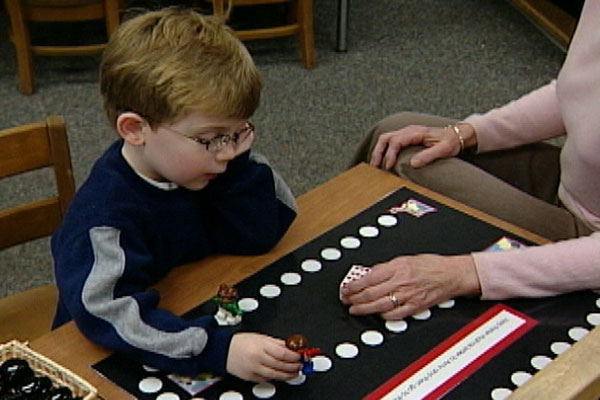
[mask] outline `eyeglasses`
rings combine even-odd
[[[197,143],[205,146],[207,151],[214,154],[222,151],[231,141],[235,144],[241,141],[243,141],[253,133],[255,132],[255,126],[250,122],[246,122],[243,128],[236,132],[230,135],[218,135],[211,139],[206,139],[195,136],[185,134],[174,129],[165,127],[164,129],[171,131],[192,140]]]

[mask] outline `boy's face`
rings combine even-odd
[[[155,180],[172,182],[191,190],[199,190],[203,188],[213,179],[225,172],[228,162],[240,154],[249,149],[254,138],[254,133],[247,121],[243,119],[237,119],[209,117],[197,112],[193,112],[171,123],[161,124],[152,129],[148,123],[144,128],[144,142],[137,167],[141,169],[140,173]],[[212,145],[207,143],[213,139]]]

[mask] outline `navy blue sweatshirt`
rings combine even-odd
[[[160,294],[148,288],[166,275],[173,267],[217,253],[238,254],[258,254],[268,251],[284,234],[296,215],[295,201],[285,182],[268,166],[263,158],[247,152],[229,162],[226,172],[197,192],[179,187],[168,191],[144,180],[130,167],[121,154],[122,141],[116,141],[95,164],[88,178],[78,191],[61,226],[54,234],[51,242],[59,300],[54,328],[73,319],[84,335],[93,342],[150,366],[179,374],[194,375],[202,371],[225,374],[226,361],[232,334],[219,328],[211,315],[189,321],[157,307]]]

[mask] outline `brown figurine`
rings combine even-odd
[[[311,374],[314,371],[312,359],[311,358],[321,353],[319,348],[308,348],[308,342],[307,338],[303,335],[299,334],[294,334],[286,338],[285,344],[287,348],[300,354],[302,358],[301,359],[303,366],[301,372],[305,375]]]

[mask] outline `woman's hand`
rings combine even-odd
[[[251,381],[260,382],[271,380],[288,380],[297,376],[301,366],[299,354],[287,348],[284,340],[278,339],[261,334],[251,333],[238,333],[233,336],[230,345],[226,367],[228,372],[242,379]]]
[[[375,265],[369,273],[360,279],[349,283],[342,290],[342,302],[349,305],[350,314],[361,315],[377,313],[387,320],[398,320],[425,310],[430,307],[457,296],[474,295],[480,293],[480,286],[473,259],[470,255],[454,256],[425,255],[397,257],[386,263]]]
[[[459,123],[460,135],[451,127],[430,127],[419,125],[408,126],[396,131],[387,132],[380,135],[372,151],[370,165],[388,170],[395,166],[400,152],[404,148],[415,145],[421,145],[427,148],[419,152],[411,158],[410,163],[413,168],[420,168],[439,158],[446,158],[458,155],[463,147],[472,146],[477,142],[474,129],[469,123]]]

